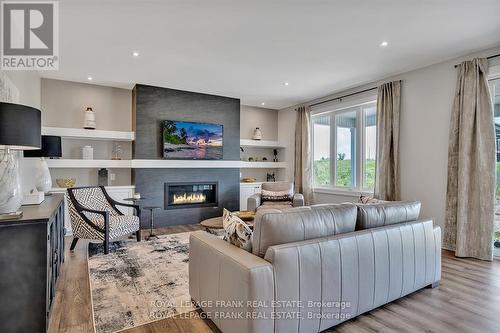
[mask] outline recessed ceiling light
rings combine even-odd
[[[383,41],[380,43],[380,47],[384,47],[388,46],[388,42],[387,41]]]
[[[264,106],[265,104],[265,102],[262,102],[261,105]]]
[[[90,75],[87,79],[90,81],[94,80],[93,79]]]
[[[290,84],[287,82],[285,82],[284,85],[287,86]]]
[[[139,57],[140,53],[136,51],[134,51],[133,53],[132,51],[132,56],[135,57]]]

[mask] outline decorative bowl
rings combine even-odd
[[[76,179],[74,178],[63,178],[59,179],[56,179],[56,182],[59,187],[64,188],[69,188],[74,187],[76,183]]]
[[[234,212],[241,220],[246,221],[252,221],[255,219],[256,213],[252,211],[236,211],[238,212]]]

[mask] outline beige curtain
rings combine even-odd
[[[495,149],[495,135],[492,106],[487,81],[487,59],[475,59],[471,61],[465,61],[458,66],[457,86],[451,116],[448,156],[448,174],[446,216],[443,243],[444,247],[455,251],[456,256],[463,257],[472,257],[485,260],[492,260],[492,238],[494,219],[494,207],[496,174]]]
[[[306,204],[310,204],[312,199],[312,168],[311,163],[312,157],[311,150],[311,137],[310,133],[311,125],[310,109],[309,106],[302,106],[297,109],[297,118],[295,130],[295,164],[294,175],[295,191],[303,194]]]
[[[400,200],[399,138],[401,84],[399,80],[381,85],[378,89],[377,106],[377,153],[376,162],[375,197],[384,200]]]

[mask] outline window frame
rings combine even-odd
[[[313,192],[333,194],[338,194],[348,196],[358,196],[362,194],[372,195],[374,190],[364,187],[366,165],[365,160],[366,156],[365,147],[366,134],[365,129],[365,106],[377,102],[377,95],[372,93],[365,95],[325,104],[312,109],[311,114],[311,128],[312,146],[311,163],[314,167],[314,150],[315,149],[314,134],[314,118],[322,116],[330,116],[330,185],[316,185],[314,179],[314,168],[311,168],[312,176],[312,186]],[[356,111],[356,139],[355,152],[356,162],[355,166],[356,186],[346,187],[336,185],[337,173],[337,116],[353,111],[352,108],[358,108]]]

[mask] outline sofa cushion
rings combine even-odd
[[[419,201],[395,201],[391,202],[387,202],[372,204],[358,204],[357,213],[356,230],[362,230],[394,224],[417,220],[419,216],[421,204]]]
[[[259,210],[256,216],[254,226],[253,249],[253,253],[259,256],[263,257],[270,246],[334,235],[336,234],[355,231],[357,209],[355,205],[349,203],[347,204],[331,204],[292,208],[284,210],[272,209]]]
[[[281,210],[293,208],[292,202],[263,202],[261,206],[257,207],[257,212],[264,210],[272,209],[276,209]]]
[[[388,201],[375,198],[372,196],[360,195],[359,201],[358,202],[362,204],[368,204],[381,203],[390,202]]]
[[[261,194],[262,201],[280,202],[287,201],[291,201],[292,199],[293,194],[292,189],[285,190],[279,191],[274,191],[266,190],[262,189]]]
[[[294,186],[293,182],[286,182],[282,181],[280,182],[266,182],[262,184],[262,190],[271,191],[290,191],[292,196],[294,192]]]

